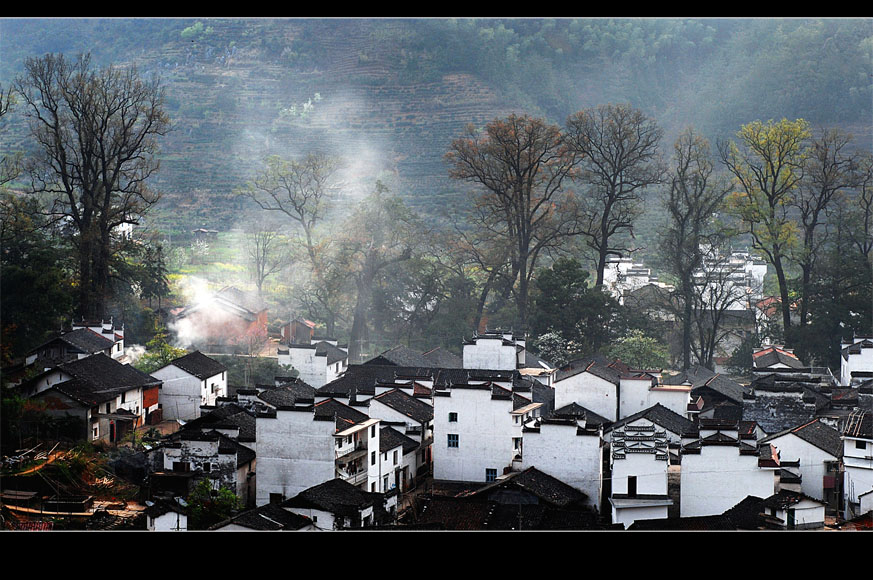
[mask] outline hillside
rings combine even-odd
[[[6,86],[20,69],[25,58],[49,52],[91,52],[97,62],[134,63],[145,73],[159,74],[166,86],[167,107],[176,128],[163,140],[161,171],[154,184],[165,196],[152,215],[152,224],[168,233],[184,235],[192,227],[230,228],[246,208],[232,191],[251,177],[265,155],[297,156],[318,149],[345,157],[349,195],[365,194],[379,178],[424,213],[434,216],[461,200],[461,185],[449,181],[442,154],[467,123],[479,125],[513,111],[541,115],[558,124],[579,108],[627,100],[655,117],[665,129],[666,149],[681,129],[692,124],[714,139],[729,136],[742,124],[757,118],[805,116],[815,125],[842,125],[869,142],[871,111],[871,32],[869,20],[780,21],[568,20],[414,20],[204,19],[14,20],[0,20],[3,41],[0,80]],[[25,147],[25,126],[10,115],[10,147]]]

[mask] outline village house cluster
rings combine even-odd
[[[815,529],[870,520],[873,504],[873,337],[861,337],[842,345],[842,363],[837,376],[830,369],[805,366],[790,350],[773,345],[757,350],[748,385],[700,366],[677,372],[637,368],[598,356],[579,359],[557,368],[528,351],[526,337],[498,330],[475,334],[463,344],[461,357],[441,349],[419,352],[400,345],[359,364],[349,364],[347,349],[332,339],[315,337],[313,323],[297,319],[283,327],[276,357],[297,373],[251,388],[232,388],[223,364],[196,349],[147,375],[125,361],[123,331],[109,323],[82,323],[33,351],[26,362],[42,370],[14,387],[23,396],[44,401],[49,413],[80,418],[85,440],[115,442],[135,428],[173,421],[180,428],[147,450],[149,530],[186,530],[188,513],[184,499],[201,480],[235,493],[244,509],[212,530],[323,530],[376,528],[455,530],[752,529]],[[258,321],[258,313],[239,310],[247,320]]]

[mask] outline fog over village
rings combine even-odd
[[[873,530],[873,18],[646,18],[0,18],[0,353],[0,522],[5,531],[694,531]]]

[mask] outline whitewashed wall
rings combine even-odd
[[[689,517],[721,514],[750,495],[762,498],[766,498],[776,493],[774,470],[758,468],[758,455],[740,455],[738,448],[733,446],[705,446],[699,454],[685,454],[682,458],[680,477],[681,486],[680,517]]]
[[[463,344],[463,368],[470,369],[513,370],[517,368],[518,358],[515,344],[504,344],[501,337],[489,338],[477,337],[474,344]]]
[[[612,421],[618,420],[617,398],[618,386],[606,380],[587,372],[583,372],[563,379],[554,383],[555,395],[555,408],[558,409],[570,404],[576,403]]]
[[[513,435],[516,429],[512,422],[512,400],[492,400],[490,389],[456,388],[450,390],[450,396],[434,395],[434,442],[433,446],[434,478],[440,480],[485,482],[487,469],[496,469],[498,476],[502,475],[504,468],[511,464],[513,456]],[[458,434],[460,445],[456,448],[448,448],[448,434]],[[449,412],[457,413],[457,422],[448,422]]]
[[[314,421],[312,410],[291,411],[287,410],[276,410],[276,418],[258,416],[256,423],[257,443],[253,446],[257,455],[257,507],[269,503],[270,493],[281,494],[287,499],[314,485],[333,479],[335,475],[334,433],[335,421]]]
[[[156,378],[163,381],[163,385],[160,391],[159,399],[162,407],[162,412],[164,420],[178,420],[189,421],[200,417],[201,413],[200,407],[203,387],[200,379],[173,365],[168,365],[150,374]]]
[[[825,462],[838,460],[834,456],[819,448],[812,445],[793,434],[790,433],[768,441],[778,449],[781,461],[799,461],[802,478],[801,492],[810,497],[820,500],[824,500],[824,477],[827,472]]]
[[[577,435],[577,427],[573,424],[542,423],[538,432],[530,431],[523,432],[523,468],[533,467],[556,478],[586,494],[590,505],[599,510],[602,480],[602,450],[600,445],[601,439],[599,435]]]

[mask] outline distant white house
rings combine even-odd
[[[526,341],[524,337],[518,337],[509,332],[504,332],[499,330],[475,335],[463,345],[463,368],[472,369],[514,370],[525,366],[526,356]]]
[[[318,388],[333,381],[348,368],[348,350],[339,347],[335,341],[320,341],[312,344],[292,344],[279,346],[277,350],[278,365],[283,366],[289,366],[298,371],[300,380],[315,388]]]
[[[853,376],[855,381],[866,380],[873,377],[873,337],[855,337],[852,341],[841,343],[841,350],[840,383],[844,386],[853,386]]]
[[[219,398],[227,396],[227,370],[224,365],[198,351],[194,351],[176,359],[151,374],[164,382],[160,397],[164,420],[181,420],[186,421],[198,418],[201,414],[201,407],[213,407]]]

